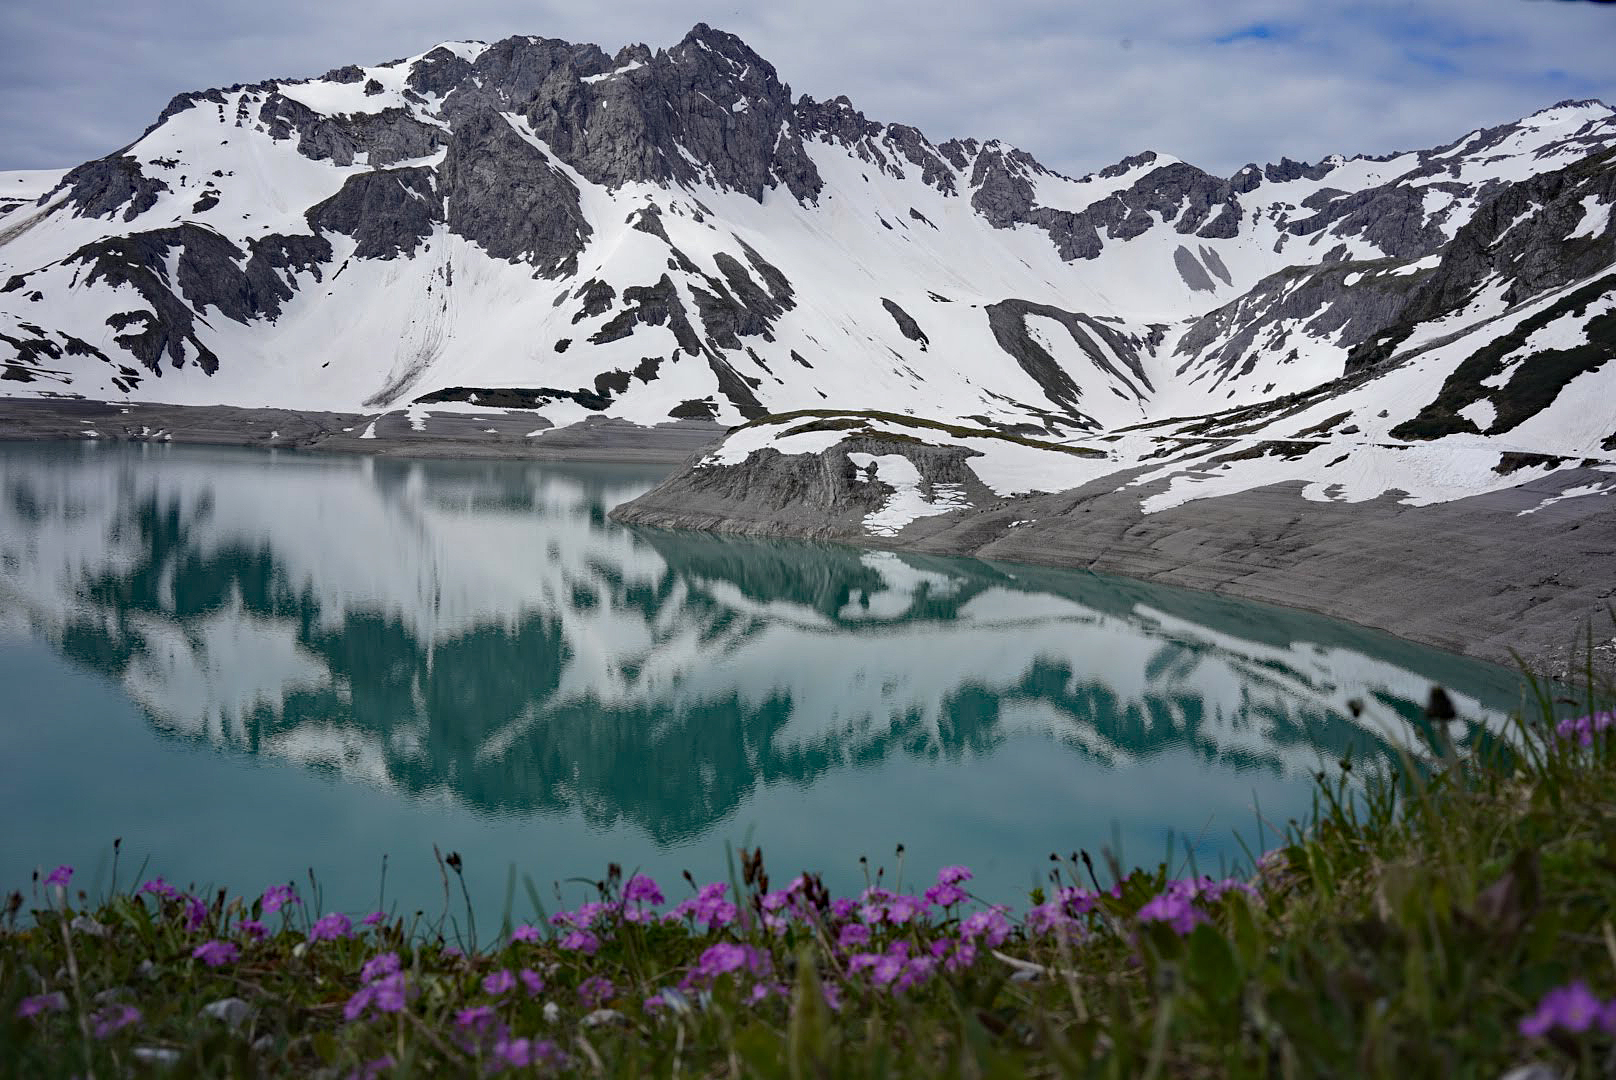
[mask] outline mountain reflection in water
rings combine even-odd
[[[1115,819],[1084,800],[1100,774],[1128,771],[1134,785],[1161,785],[1156,821],[1117,806],[1129,830],[1198,829],[1208,814],[1152,769],[1168,756],[1241,804],[1258,779],[1296,790],[1300,808],[1318,761],[1379,751],[1386,718],[1415,715],[1433,680],[1449,686],[1463,714],[1491,724],[1513,701],[1509,674],[1328,620],[1085,573],[804,544],[622,529],[605,512],[656,482],[657,472],[620,466],[400,461],[192,448],[71,445],[0,447],[0,636],[36,642],[115,683],[155,730],[233,758],[296,763],[369,788],[373,797],[484,817],[579,820],[603,840],[597,865],[556,868],[569,874],[739,836],[747,825],[851,861],[860,836],[800,837],[814,822],[750,819],[748,801],[782,783],[806,790],[838,777],[838,799],[859,802],[859,777],[896,760],[985,768],[1005,746],[1031,738],[1044,765],[1069,775],[1074,845],[1104,843]],[[1013,817],[1020,792],[1009,774],[983,817]],[[923,822],[870,818],[871,838],[925,832]],[[1360,723],[1345,706],[1355,696],[1379,703]],[[1049,848],[1030,836],[1025,876]],[[0,730],[27,722],[0,705]],[[71,764],[45,760],[28,765],[71,774]],[[1223,818],[1222,835],[1253,822]],[[934,862],[954,860],[939,836]]]

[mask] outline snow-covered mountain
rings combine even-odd
[[[536,37],[452,43],[391,63],[179,95],[131,146],[61,174],[0,173],[0,376],[6,393],[377,412],[420,404],[534,409],[557,425],[602,413],[644,424],[691,416],[733,422],[804,408],[879,409],[1058,439],[1246,407],[1253,416],[1216,423],[1224,435],[1317,405],[1322,420],[1396,441],[1545,430],[1556,453],[1616,448],[1616,416],[1608,403],[1567,424],[1567,395],[1614,401],[1616,111],[1598,102],[1571,102],[1422,151],[1246,167],[1226,179],[1152,151],[1073,179],[998,141],[933,141],[913,127],[870,121],[847,100],[794,99],[772,66],[734,36],[700,24],[673,48],[604,50]]]

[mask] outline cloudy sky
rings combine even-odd
[[[419,53],[441,40],[535,34],[616,47],[641,40],[655,48],[673,44],[698,20],[737,33],[773,63],[795,92],[826,98],[845,92],[871,118],[915,124],[936,140],[954,136],[1001,137],[1055,167],[1077,175],[1143,149],[1163,150],[1225,175],[1247,162],[1426,147],[1565,99],[1595,97],[1616,104],[1616,4],[1537,0],[1107,0],[926,0],[703,3],[686,0],[392,0],[376,4],[350,0],[8,0],[0,9],[0,169],[62,167],[110,152],[136,137],[175,92],[281,76],[307,76],[350,62],[371,63]]]

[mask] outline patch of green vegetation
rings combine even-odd
[[[1109,456],[1103,451],[1087,447],[1074,447],[983,427],[969,427],[933,420],[875,410],[807,409],[763,416],[750,421],[736,430],[766,425],[786,424],[801,418],[810,418],[810,422],[790,429],[784,434],[789,435],[812,431],[849,431],[872,437],[881,437],[883,433],[868,427],[869,421],[878,421],[944,433],[955,438],[991,438],[1080,457],[1103,458]]]
[[[478,943],[468,912],[464,937],[451,922],[314,915],[286,885],[252,899],[176,890],[159,879],[95,902],[73,890],[66,866],[34,885],[31,918],[15,893],[0,923],[0,1059],[9,1075],[283,1075],[469,1075],[528,1068],[564,1076],[934,1077],[939,1076],[1494,1076],[1534,1063],[1553,1075],[1597,1075],[1616,1047],[1616,796],[1616,725],[1610,689],[1589,678],[1574,699],[1533,682],[1528,707],[1504,733],[1462,726],[1439,690],[1412,724],[1422,742],[1389,762],[1343,760],[1319,772],[1312,815],[1283,828],[1248,880],[1197,877],[1192,858],[1127,871],[1111,857],[1054,858],[1048,882],[1019,914],[972,903],[968,869],[950,866],[926,889],[881,881],[860,897],[833,899],[813,875],[772,884],[761,852],[743,852],[738,877],[702,887],[671,908],[656,883],[609,868],[594,902],[549,918],[529,886],[542,926],[503,926],[492,943]]]

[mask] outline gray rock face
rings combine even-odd
[[[975,157],[971,179],[973,207],[995,228],[1010,228],[1017,224],[1034,224],[1047,232],[1063,260],[1099,258],[1104,246],[1103,238],[1129,240],[1168,220],[1177,233],[1213,238],[1236,237],[1243,212],[1230,183],[1181,162],[1152,170],[1123,191],[1075,212],[1036,205],[1030,175],[1047,171],[1025,153],[985,149]],[[1111,179],[1157,159],[1151,152],[1131,158],[1100,173]]]
[[[1154,348],[1156,343],[1126,336],[1087,315],[1025,300],[1007,300],[984,308],[996,341],[1041,386],[1052,401],[1065,406],[1071,418],[1086,428],[1098,428],[1098,424],[1077,406],[1083,391],[1028,330],[1027,316],[1040,315],[1060,323],[1092,363],[1109,376],[1118,392],[1141,400],[1153,388],[1143,366],[1141,353]],[[1096,338],[1126,364],[1120,369],[1096,342]]]
[[[495,258],[528,262],[542,276],[559,277],[577,273],[577,257],[593,230],[582,212],[577,187],[540,149],[523,139],[503,116],[486,109],[459,115],[439,177],[440,193],[448,205],[447,223],[451,231],[474,242]]]
[[[713,529],[749,535],[839,539],[862,535],[862,518],[884,506],[893,489],[854,465],[848,454],[902,455],[918,468],[923,494],[937,485],[965,486],[975,495],[986,491],[965,464],[976,452],[955,446],[930,446],[906,440],[853,435],[822,453],[787,457],[770,448],[753,453],[742,465],[700,466],[684,471],[640,499],[615,509],[611,516],[623,523]],[[671,519],[667,508],[677,504],[677,522]]]
[[[1428,439],[1461,432],[1495,435],[1510,431],[1552,404],[1561,391],[1578,375],[1598,369],[1616,358],[1616,312],[1607,312],[1586,321],[1584,342],[1559,348],[1540,348],[1533,354],[1531,363],[1511,369],[1510,358],[1524,353],[1532,336],[1563,315],[1585,316],[1590,306],[1616,294],[1616,272],[1591,281],[1562,296],[1557,302],[1521,321],[1504,335],[1476,350],[1446,379],[1435,400],[1426,405],[1417,416],[1393,429],[1393,436],[1410,439]],[[1468,405],[1485,400],[1494,406],[1494,418],[1484,429],[1460,414]]]
[[[494,44],[455,80],[443,110],[455,122],[464,111],[490,107],[520,114],[560,160],[590,180],[613,188],[634,181],[690,183],[702,178],[760,199],[764,190],[783,184],[797,199],[812,199],[823,185],[796,132],[789,90],[778,79],[773,67],[735,37],[700,24],[673,49],[653,54],[642,46],[628,48],[612,59],[596,47],[539,38],[513,38]],[[447,74],[433,85],[441,90],[450,83]]]
[[[723,349],[742,349],[741,337],[757,336],[772,342],[771,326],[792,304],[788,285],[783,302],[757,284],[743,265],[731,255],[721,252],[713,256],[724,279],[703,275],[708,287],[691,286],[704,327],[712,344]]]
[[[1512,304],[1596,273],[1616,260],[1616,232],[1608,226],[1600,236],[1568,239],[1581,223],[1587,198],[1605,205],[1616,201],[1616,148],[1592,155],[1567,167],[1504,186],[1476,211],[1445,248],[1436,271],[1423,276],[1396,314],[1349,355],[1346,368],[1349,373],[1371,369],[1387,361],[1420,322],[1440,317],[1465,305],[1487,279],[1496,275],[1509,284],[1504,297]]]
[[[1316,267],[1293,267],[1267,277],[1236,300],[1199,318],[1180,340],[1175,354],[1186,357],[1177,372],[1209,371],[1215,374],[1214,385],[1251,373],[1262,350],[1298,352],[1303,342],[1290,343],[1286,334],[1330,340],[1347,348],[1355,347],[1394,321],[1423,275],[1384,273],[1399,266],[1395,259],[1369,263],[1338,262]],[[1344,281],[1356,274],[1355,284],[1349,288]],[[1295,324],[1295,329],[1281,329],[1286,323]]]
[[[408,87],[418,94],[440,96],[447,94],[469,76],[473,69],[470,63],[451,50],[439,47],[426,54],[411,67],[407,80]]]
[[[1292,235],[1307,236],[1328,229],[1332,236],[1362,236],[1394,258],[1417,259],[1440,249],[1447,239],[1436,221],[1427,218],[1424,208],[1424,190],[1416,187],[1387,185],[1332,200],[1318,214],[1286,224],[1286,231]]]
[[[1584,217],[1586,200],[1616,204],[1616,149],[1522,181],[1498,186],[1450,241],[1417,210],[1420,189],[1388,185],[1356,196],[1320,200],[1321,214],[1289,227],[1322,230],[1326,216],[1337,223],[1331,234],[1363,227],[1378,246],[1406,252],[1400,259],[1360,262],[1326,259],[1323,265],[1291,267],[1265,279],[1236,300],[1200,318],[1180,340],[1176,353],[1187,358],[1177,369],[1214,371],[1218,382],[1250,373],[1261,351],[1297,353],[1285,335],[1295,333],[1349,348],[1343,374],[1353,377],[1385,365],[1417,326],[1462,309],[1491,278],[1506,282],[1505,300],[1512,304],[1596,274],[1616,261],[1616,231],[1569,241]],[[1473,429],[1457,417],[1457,410],[1486,396],[1475,378],[1447,390],[1408,431],[1440,433]],[[1399,264],[1438,251],[1443,255],[1436,268],[1411,272]],[[1528,394],[1521,407],[1541,408],[1548,403]],[[1525,391],[1505,389],[1494,402],[1517,397]],[[1381,217],[1375,207],[1393,207]]]
[[[606,324],[590,338],[592,343],[601,344],[629,337],[637,324],[666,325],[674,334],[680,349],[693,356],[702,352],[700,340],[691,324],[672,279],[665,273],[655,285],[628,288],[623,291],[624,310]]]
[[[400,161],[428,156],[444,143],[441,129],[417,120],[401,107],[351,116],[328,117],[278,93],[271,93],[265,99],[258,113],[259,122],[264,124],[273,139],[298,137],[298,152],[314,160],[330,160],[339,165],[353,165],[357,154],[366,154],[369,165],[384,167]]]
[[[353,237],[359,242],[353,256],[363,259],[389,259],[412,256],[437,223],[444,221],[442,202],[435,189],[432,171],[424,167],[363,173],[351,176],[337,194],[311,208],[305,216],[311,228],[317,232],[335,232]]]
[[[1264,178],[1270,182],[1280,183],[1303,178],[1314,180],[1323,179],[1334,167],[1324,163],[1313,165],[1295,161],[1283,156],[1278,164],[1268,164],[1263,171]]]
[[[971,200],[972,207],[995,228],[1010,228],[1016,224],[1029,221],[1034,205],[1034,190],[1023,170],[1014,168],[1001,152],[985,151],[976,157],[970,182],[974,190]]]
[[[912,316],[895,302],[883,296],[881,303],[897,324],[901,333],[907,338],[920,343],[923,350],[929,343],[929,339]]]
[[[78,166],[65,175],[60,186],[70,189],[67,202],[73,209],[74,217],[111,217],[123,209],[122,219],[128,222],[155,204],[159,193],[171,190],[161,179],[146,176],[139,162],[131,157],[111,156]]]
[[[1583,220],[1586,199],[1604,205],[1616,204],[1616,150],[1608,150],[1556,171],[1505,186],[1474,213],[1446,248],[1439,268],[1402,315],[1409,320],[1439,316],[1464,303],[1485,278],[1499,273],[1510,283],[1505,299],[1512,304],[1596,273],[1616,259],[1616,234],[1607,226],[1601,235],[1569,240]]]
[[[210,375],[217,370],[218,358],[195,334],[195,324],[210,308],[238,322],[279,316],[282,304],[294,295],[282,277],[284,270],[309,272],[319,281],[321,264],[331,258],[330,246],[321,238],[272,235],[255,240],[247,253],[213,231],[189,223],[176,227],[105,239],[80,248],[66,262],[86,266],[85,284],[103,280],[112,285],[130,285],[148,307],[119,313],[108,318],[108,325],[122,333],[115,339],[155,375],[161,375],[164,357],[174,369],[191,362]],[[173,280],[169,279],[168,255],[178,247]]]

